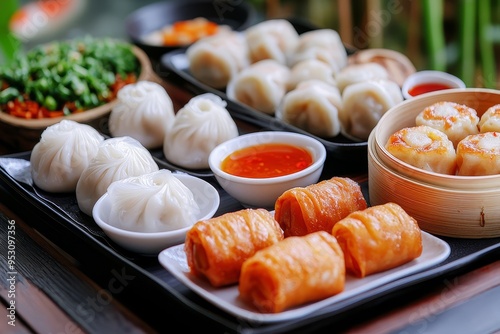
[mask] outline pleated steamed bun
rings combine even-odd
[[[107,139],[100,144],[97,154],[90,162],[87,168],[83,170],[82,174],[77,183],[76,190],[76,196],[79,208],[87,215],[92,215],[92,209],[99,198],[106,192],[108,187],[112,182],[130,177],[136,176],[160,170],[155,162],[151,154],[139,141],[127,136]]]
[[[96,130],[89,125],[84,124],[69,120],[62,120],[62,121],[48,127],[42,132],[40,140],[33,148],[30,159],[32,179],[36,186],[48,192],[71,192],[75,191],[77,183],[83,171],[89,164],[91,160],[97,153],[99,145],[104,141],[104,137]]]
[[[183,108],[177,112],[173,127],[166,136],[163,148],[164,154],[167,160],[179,166],[191,169],[200,169],[209,168],[208,162],[208,158],[211,152],[216,146],[225,141],[236,137],[239,135],[237,126],[226,108],[226,102],[216,95],[211,93],[207,93],[193,97]]]
[[[109,117],[109,128],[110,134],[114,137],[129,136],[137,140],[145,147],[150,149],[160,147],[163,143],[165,134],[172,126],[175,115],[172,100],[166,91],[160,84],[149,81],[140,81],[135,83],[127,85],[120,89],[117,96],[118,103],[112,110]]]
[[[113,182],[108,188],[107,193],[111,202],[109,218],[109,224],[122,229],[137,232],[161,232],[170,231],[193,225],[200,210],[191,190],[172,174],[169,170],[161,169],[161,170]]]

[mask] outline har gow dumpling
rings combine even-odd
[[[96,155],[90,162],[87,168],[83,170],[82,174],[77,183],[76,190],[76,196],[79,208],[87,215],[92,215],[92,211],[93,207],[99,198],[106,192],[108,187],[112,182],[134,176],[136,176],[160,170],[155,162],[149,151],[136,140],[131,137],[125,136],[106,139],[100,144]]]
[[[308,59],[318,59],[328,64],[336,74],[337,73],[346,66],[348,61],[347,52],[337,31],[326,28],[324,29],[311,30],[300,35],[296,47],[292,52],[288,54],[288,65],[292,67],[299,62]]]
[[[500,103],[487,109],[480,118],[479,127],[481,133],[490,132],[500,132]]]
[[[293,26],[289,21],[282,19],[273,19],[258,23],[246,29],[245,36],[248,47],[250,62],[253,63],[266,59],[272,59],[282,64],[287,64],[287,55],[295,49],[299,39],[299,35]]]
[[[352,64],[348,65],[338,72],[335,77],[339,88],[341,92],[349,85],[354,83],[361,82],[369,80],[388,79],[389,78],[389,74],[386,68],[379,64],[374,62],[372,63]]]
[[[289,79],[287,85],[287,90],[290,91],[294,89],[301,82],[314,79],[323,81],[329,84],[333,85],[337,85],[335,74],[330,66],[326,63],[317,59],[313,58],[304,60],[297,63],[291,68]]]
[[[442,131],[446,134],[456,147],[459,141],[466,137],[466,136],[479,133],[479,129],[478,125],[480,120],[475,109],[459,103],[444,101],[433,104],[425,108],[417,115],[415,121],[416,125],[427,125]]]
[[[277,118],[320,137],[332,137],[338,135],[341,127],[338,115],[341,108],[342,110],[342,98],[338,88],[320,80],[309,80],[301,83],[293,90],[287,93],[284,97],[281,105],[276,114]]]
[[[140,81],[133,84],[129,84],[120,89],[117,94],[118,102],[111,112],[109,118],[109,126],[110,134],[114,137],[129,136],[137,140],[145,147],[150,149],[160,147],[163,143],[165,134],[172,125],[175,115],[172,101],[168,94],[160,84],[149,81]]]
[[[166,159],[179,166],[191,169],[198,169],[209,168],[208,161],[208,157],[211,152],[216,146],[225,141],[239,136],[237,125],[232,118],[226,108],[226,102],[216,95],[211,93],[207,93],[193,97],[183,108],[177,112],[173,126],[165,138],[163,149]]]
[[[48,127],[42,132],[40,140],[33,148],[30,159],[31,167],[31,171],[33,182],[40,188],[49,192],[71,192],[75,191],[77,183],[83,171],[89,164],[92,159],[97,153],[99,145],[104,141],[104,138],[99,132],[89,125],[84,124],[69,120],[64,120]]]
[[[213,88],[224,88],[232,77],[249,65],[248,52],[247,54],[248,47],[244,37],[241,33],[233,32],[211,36],[201,39],[190,46],[185,52],[189,62],[189,69],[192,75],[201,82]]]
[[[238,101],[257,110],[270,115],[274,114],[280,102],[287,90],[287,85],[290,74],[290,70],[287,66],[283,65],[272,59],[266,59],[255,63],[243,70],[229,82],[226,93],[229,99]]]
[[[402,93],[398,84],[390,80],[368,80],[368,81],[352,84],[346,87],[342,93],[343,103],[343,108],[339,116],[343,127],[342,131],[347,135],[363,140],[367,140],[370,133],[376,125],[385,112],[397,104],[403,101]]]
[[[108,223],[119,228],[136,232],[161,232],[170,231],[193,225],[200,210],[191,190],[172,174],[169,170],[161,169],[161,170],[113,182],[108,188],[107,192],[111,204]]]
[[[495,132],[491,131],[467,136],[459,142],[456,149],[457,157],[457,175],[468,176],[472,176],[493,175],[500,174],[500,132]]]

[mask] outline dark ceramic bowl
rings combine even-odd
[[[152,45],[144,42],[143,37],[166,26],[178,21],[193,19],[199,17],[203,17],[218,24],[230,26],[234,30],[241,31],[253,24],[256,18],[256,12],[254,8],[245,1],[238,1],[190,0],[178,1],[167,1],[150,4],[135,11],[128,16],[125,23],[126,32],[133,43],[145,51],[151,59],[157,60],[164,54],[178,48],[179,47],[172,47]]]

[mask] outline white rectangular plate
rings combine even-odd
[[[344,291],[334,296],[319,301],[306,304],[274,314],[261,313],[254,307],[240,300],[237,285],[220,288],[214,288],[205,280],[196,277],[191,274],[187,262],[183,244],[164,249],[159,255],[159,262],[165,268],[176,278],[195,292],[208,301],[220,308],[233,315],[247,320],[268,323],[294,319],[304,316],[324,307],[372,289],[395,280],[429,268],[445,260],[450,255],[450,247],[446,242],[423,231],[423,251],[420,257],[406,264],[384,272],[370,275],[364,278],[357,278],[347,275]]]

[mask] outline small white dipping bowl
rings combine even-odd
[[[425,70],[416,72],[408,76],[406,80],[403,82],[402,89],[403,98],[408,99],[415,97],[409,93],[414,87],[425,84],[440,84],[448,86],[450,89],[459,88],[466,88],[465,83],[459,78],[449,73],[435,70]]]
[[[193,226],[191,225],[180,229],[163,232],[137,232],[125,230],[108,224],[111,204],[107,192],[95,204],[92,212],[94,220],[110,239],[125,249],[144,255],[155,256],[168,247],[184,242],[187,231]],[[200,208],[200,213],[196,218],[199,220],[210,219],[218,209],[220,202],[219,192],[209,183],[199,178],[186,174],[180,174],[174,173],[173,175],[177,178],[193,192],[194,197]]]
[[[222,143],[213,149],[208,160],[210,168],[218,182],[225,191],[241,203],[246,207],[273,209],[277,198],[285,191],[294,187],[304,187],[317,182],[321,175],[326,157],[326,150],[323,144],[319,141],[311,137],[297,133],[276,131],[264,131],[242,135]],[[260,145],[270,143],[281,143],[293,145],[304,148],[310,152],[313,163],[308,167],[300,171],[290,174],[282,176],[265,178],[252,178],[237,176],[233,175],[221,170],[221,164],[224,159],[232,153],[238,150],[251,146]]]

